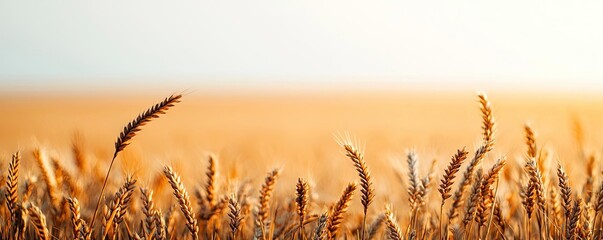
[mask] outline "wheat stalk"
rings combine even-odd
[[[389,239],[396,240],[401,240],[403,239],[403,235],[401,230],[396,220],[396,216],[392,213],[390,205],[386,205],[385,214],[385,221],[387,228],[387,235]]]
[[[474,172],[486,155],[486,154],[492,150],[494,143],[494,136],[495,124],[492,113],[491,105],[485,94],[479,91],[478,96],[480,103],[480,108],[482,115],[483,144],[476,151],[473,158],[464,173],[458,189],[455,193],[453,199],[453,204],[448,215],[450,221],[458,217],[458,210],[464,203],[463,195],[467,188],[472,184]]]
[[[467,228],[469,223],[474,219],[477,208],[477,206],[482,199],[481,185],[482,181],[482,172],[480,168],[476,173],[476,179],[473,184],[470,196],[470,200],[467,205],[466,210],[463,221],[463,224],[467,232],[470,232]]]
[[[536,201],[539,206],[541,210],[544,210],[546,201],[545,196],[544,185],[540,171],[536,165],[537,150],[535,138],[535,135],[533,131],[530,126],[526,124],[524,127],[526,134],[526,142],[528,146],[528,152],[527,150],[528,158],[525,167],[528,174],[530,178],[529,189],[530,191],[534,191],[534,196],[536,197]]]
[[[472,184],[473,179],[473,175],[476,169],[480,164],[483,159],[484,159],[487,152],[487,145],[482,145],[475,153],[473,159],[471,160],[464,173],[461,181],[458,188],[453,197],[453,203],[448,216],[450,222],[460,215],[458,213],[459,208],[463,205],[464,201],[463,197],[464,193],[468,187]]]
[[[563,203],[562,206],[564,210],[565,217],[568,218],[570,217],[571,209],[571,195],[572,191],[570,186],[569,185],[569,181],[568,177],[563,168],[559,163],[558,165],[557,172],[560,190],[560,195]]]
[[[526,144],[528,148],[527,153],[528,158],[536,159],[537,157],[537,147],[535,139],[535,134],[532,128],[528,124],[524,124],[524,129],[526,137]]]
[[[127,125],[124,128],[117,139],[115,143],[115,150],[113,156],[114,159],[120,151],[121,152],[128,145],[130,141],[141,129],[145,125],[149,122],[156,118],[159,118],[160,114],[165,114],[167,110],[175,105],[175,104],[180,102],[182,95],[178,94],[179,95],[172,95],[148,109],[144,112],[139,115],[132,121]]]
[[[566,239],[571,240],[575,239],[577,237],[578,231],[578,226],[580,219],[582,209],[581,206],[582,201],[580,199],[576,199],[578,200],[574,201],[573,207],[571,211],[571,215],[568,220],[569,220],[568,225],[566,232]]]
[[[265,231],[263,227],[267,225],[267,221],[270,213],[270,201],[274,187],[279,176],[281,171],[280,169],[274,169],[268,173],[263,184],[261,189],[259,193],[259,201],[258,210],[256,218],[258,219],[260,226],[255,226],[260,228],[261,232],[264,233]]]
[[[109,205],[105,207],[103,212],[102,231],[102,238],[105,239],[109,233],[112,233],[111,238],[114,238],[117,231],[117,227],[115,224],[115,219],[118,214],[120,210],[122,201],[122,195],[120,195],[120,192],[116,192],[116,193]]]
[[[407,155],[408,174],[408,178],[409,182],[408,189],[407,191],[409,195],[409,199],[411,207],[411,213],[413,213],[418,201],[418,194],[420,186],[420,181],[418,176],[417,163],[417,156],[413,151],[409,151]]]
[[[336,236],[338,230],[343,219],[343,215],[347,210],[350,202],[353,196],[353,193],[356,189],[357,185],[354,183],[350,183],[344,190],[342,195],[336,204],[332,208],[329,214],[326,227],[329,240],[330,239],[334,239]]]
[[[206,193],[205,195],[207,203],[209,204],[210,208],[212,208],[216,203],[215,185],[216,171],[215,160],[213,155],[208,156],[208,167],[206,173],[206,177],[207,177],[205,189]]]
[[[147,188],[141,188],[143,187],[140,188],[141,194],[141,198],[143,207],[142,210],[145,216],[145,218],[143,222],[144,232],[144,236],[147,237],[151,235],[153,231],[156,231],[154,222],[154,218],[153,214],[154,210],[153,197],[153,191]]]
[[[308,183],[303,180],[304,179],[299,178],[296,187],[296,197],[297,211],[299,218],[299,236],[300,240],[304,238],[303,236],[304,228],[304,221],[307,214],[309,187]]]
[[[6,181],[6,185],[7,185],[5,194],[7,207],[10,214],[10,218],[7,225],[8,229],[19,239],[22,238],[25,233],[25,221],[22,215],[26,214],[21,203],[19,203],[18,183],[19,173],[19,168],[21,160],[21,156],[19,150],[16,153],[12,155],[12,158],[9,164],[8,175]],[[30,188],[34,185],[28,184],[30,182],[26,180],[26,194],[28,190],[31,191]],[[24,194],[22,201],[24,202],[28,199],[28,195]]]
[[[229,202],[228,206],[230,210],[229,214],[228,215],[230,219],[230,223],[229,224],[231,232],[232,239],[236,239],[236,234],[239,229],[241,222],[243,218],[241,215],[241,207],[237,201],[236,197],[234,195],[229,198]]]
[[[39,239],[48,240],[50,239],[50,235],[48,230],[47,227],[46,218],[45,216],[37,206],[33,205],[33,203],[30,203],[28,208],[28,212],[34,227],[36,234]]]
[[[492,150],[494,143],[494,139],[495,123],[493,117],[492,111],[491,104],[487,97],[485,93],[479,91],[478,97],[480,104],[480,108],[482,115],[482,119],[483,127],[482,125],[483,135],[483,140],[485,144],[486,148],[488,152]]]
[[[494,202],[495,195],[493,191],[493,185],[498,179],[499,174],[506,163],[506,158],[501,158],[492,166],[488,173],[484,175],[481,187],[481,191],[482,199],[478,204],[477,219],[480,227],[485,226],[487,219],[487,213],[490,208]]]
[[[352,142],[348,137],[347,139],[340,141],[344,148],[347,156],[353,163],[357,171],[360,178],[360,184],[362,196],[361,197],[361,202],[363,206],[363,220],[360,239],[364,240],[367,213],[369,205],[371,204],[375,195],[375,191],[372,185],[370,171],[364,159],[364,154],[360,151],[358,147],[351,143]]]
[[[593,239],[593,234],[591,226],[590,227],[591,221],[591,217],[592,207],[589,203],[585,203],[584,206],[584,210],[580,212],[582,213],[581,218],[579,222],[580,226],[579,227],[579,238],[582,239]]]
[[[464,148],[457,150],[456,154],[452,157],[450,162],[448,168],[446,168],[440,184],[438,190],[441,194],[442,202],[440,206],[440,210],[439,223],[440,223],[438,231],[440,235],[439,238],[442,238],[441,234],[443,230],[442,229],[442,222],[443,208],[446,200],[452,196],[450,193],[452,184],[454,184],[454,180],[462,164],[467,157],[468,153]]]
[[[506,229],[506,225],[504,217],[502,215],[501,205],[500,201],[497,201],[494,205],[492,215],[493,213],[493,218],[500,231],[501,234],[504,238],[504,236]]]
[[[78,200],[76,199],[78,198],[70,197],[72,198],[67,198],[72,215],[72,219],[71,217],[72,222],[74,237],[74,239],[78,239],[82,236],[81,229],[82,226],[81,221],[80,205]]]
[[[569,227],[568,223],[571,217],[572,206],[572,202],[571,198],[572,190],[569,184],[569,179],[563,167],[558,163],[557,171],[558,181],[558,185],[560,189],[560,195],[564,212],[563,224],[563,228],[567,232]]]
[[[554,220],[554,224],[557,225],[562,222],[562,216],[563,214],[561,209],[561,205],[559,199],[559,193],[558,193],[556,188],[555,187],[551,187],[549,191],[549,206],[551,207],[552,213],[552,219]]]
[[[468,152],[464,148],[457,150],[457,153],[452,157],[448,167],[445,171],[441,180],[438,191],[440,192],[442,200],[442,205],[444,205],[445,201],[453,195],[450,194],[451,190],[451,187],[454,183],[454,179],[460,168],[462,164],[467,157]]]
[[[162,216],[161,211],[157,210],[158,211],[154,211],[153,215],[154,217],[155,229],[156,229],[154,237],[156,239],[166,239],[167,235],[166,230],[167,228],[165,220]]]
[[[180,102],[182,95],[178,94],[179,95],[173,95],[163,100],[162,102],[158,103],[137,116],[136,118],[126,125],[118,137],[115,143],[115,150],[104,180],[103,185],[100,192],[96,207],[89,225],[94,226],[95,219],[107,183],[113,165],[118,153],[122,151],[128,145],[131,140],[141,129],[145,125],[149,122],[163,114],[171,107],[173,107],[176,103]]]
[[[186,220],[187,224],[186,225],[190,232],[193,239],[198,239],[198,228],[197,221],[193,214],[194,213],[190,199],[187,192],[184,187],[180,179],[180,176],[175,173],[171,167],[167,166],[164,169],[164,173],[168,180],[173,190],[173,193],[177,200],[181,210]]]
[[[328,217],[327,213],[322,213],[324,214],[321,214],[318,220],[317,227],[316,227],[314,236],[313,240],[323,240],[325,235],[325,230],[327,226],[328,218]]]
[[[13,231],[17,229],[13,227],[20,225],[17,221],[21,220],[19,218],[21,209],[18,205],[18,188],[19,168],[21,157],[19,152],[16,152],[12,157],[10,164],[9,162],[8,176],[6,182],[7,186],[6,191],[6,204],[11,216],[11,221],[9,221],[9,226]]]
[[[52,172],[47,165],[45,156],[42,151],[38,146],[33,152],[34,157],[39,168],[42,174],[43,179],[47,187],[47,192],[53,206],[53,207],[57,208],[59,200],[57,195],[58,191],[56,187],[56,178],[50,173]]]
[[[91,238],[91,230],[87,223],[82,219],[81,218],[78,224],[80,227],[79,232],[80,236],[79,239],[82,240],[90,240]]]
[[[227,198],[221,199],[219,202],[216,195],[216,178],[217,174],[216,169],[216,158],[211,154],[208,158],[208,166],[205,174],[206,176],[206,180],[204,189],[204,193],[199,190],[196,191],[199,206],[200,206],[199,214],[201,219],[209,221],[212,218],[217,214],[219,214],[226,206],[228,202]]]
[[[134,191],[137,180],[132,177],[133,176],[128,176],[123,186],[121,187],[116,195],[117,199],[119,196],[119,212],[118,210],[114,219],[115,228],[117,229],[123,221],[125,215],[130,204],[131,198]]]

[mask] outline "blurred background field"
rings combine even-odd
[[[439,168],[443,168],[456,149],[466,146],[471,153],[481,140],[481,119],[474,91],[454,93],[432,94],[424,92],[404,93],[263,94],[202,94],[194,92],[184,96],[183,101],[166,115],[148,125],[123,154],[124,161],[118,161],[118,169],[139,175],[143,181],[149,181],[166,164],[176,166],[191,184],[201,179],[201,171],[205,167],[207,154],[214,153],[220,160],[220,168],[244,179],[252,179],[258,184],[266,171],[276,167],[284,167],[283,181],[290,183],[299,177],[311,178],[323,193],[337,193],[344,184],[354,179],[355,175],[352,167],[335,140],[336,136],[348,133],[366,147],[366,158],[374,172],[377,191],[384,194],[392,186],[405,187],[398,182],[392,166],[404,165],[406,150],[413,149],[419,154],[421,171],[427,171],[433,159],[437,159]],[[24,150],[31,159],[30,150],[39,144],[68,162],[72,159],[71,144],[75,137],[83,142],[89,156],[102,162],[110,160],[115,139],[124,125],[151,103],[158,101],[163,96],[148,94],[115,94],[87,97],[72,95],[21,96],[3,97],[0,101],[0,106],[4,114],[0,126],[0,149],[4,160],[16,150]],[[570,175],[583,173],[584,169],[571,167],[573,162],[580,161],[576,138],[577,123],[582,128],[585,145],[589,153],[599,153],[603,118],[603,100],[593,96],[492,93],[489,98],[493,103],[495,119],[498,123],[495,149],[487,162],[492,164],[500,155],[522,164],[525,150],[523,124],[529,122],[536,130],[540,146],[551,150],[554,159],[567,164]],[[281,184],[285,194],[290,191],[290,184]],[[101,173],[107,167],[100,164]]]

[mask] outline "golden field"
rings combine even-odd
[[[100,211],[90,237],[97,239],[106,234],[108,238],[151,238],[156,235],[145,232],[143,208],[139,186],[154,190],[154,205],[166,220],[167,235],[173,238],[190,238],[185,218],[163,171],[164,166],[171,166],[181,177],[190,198],[199,230],[199,238],[251,239],[257,231],[258,196],[267,172],[280,167],[280,175],[275,183],[266,226],[261,231],[260,238],[322,239],[326,238],[369,239],[369,225],[384,212],[386,203],[391,204],[393,213],[374,234],[374,239],[396,238],[395,223],[399,225],[402,238],[433,239],[448,237],[500,239],[531,238],[577,239],[601,237],[597,198],[601,179],[599,159],[603,116],[603,98],[579,95],[489,93],[495,123],[494,146],[478,167],[486,174],[499,158],[506,158],[492,198],[499,204],[505,230],[498,226],[487,208],[487,225],[453,223],[448,226],[446,217],[452,201],[448,198],[444,206],[443,235],[438,230],[441,199],[438,189],[444,170],[457,150],[465,147],[469,153],[452,186],[454,193],[467,165],[483,142],[483,124],[479,101],[474,92],[450,93],[421,93],[305,94],[185,94],[179,103],[146,125],[117,156],[102,204],[110,209],[115,193],[130,174],[137,180],[132,199],[122,223],[105,228],[101,225],[107,214]],[[62,197],[77,197],[81,206],[81,218],[89,223],[103,179],[115,150],[114,143],[125,125],[164,96],[114,94],[103,96],[9,96],[0,98],[3,116],[0,120],[0,156],[3,172],[3,192],[7,192],[6,181],[12,154],[20,150],[22,158],[18,180],[18,196],[27,193],[25,182],[37,177],[33,192],[26,202],[21,202],[24,212],[31,212],[30,203],[41,208],[46,217],[47,237],[63,239],[75,237],[68,204]],[[535,133],[540,180],[546,197],[546,207],[527,220],[519,190],[531,182],[524,166],[529,158],[524,125],[527,121]],[[216,157],[216,199],[230,199],[235,193],[242,223],[231,234],[232,209],[226,207],[208,222],[196,214],[204,208],[197,201],[196,190],[206,191],[208,157],[211,153]],[[571,216],[555,216],[551,188],[558,193],[557,161],[566,168],[573,198],[582,208],[574,233],[570,233]],[[367,208],[367,223],[363,225],[362,183],[354,165],[336,139],[349,136],[364,155],[375,197]],[[318,216],[323,213],[333,214],[329,207],[338,201],[344,188],[352,181],[359,184],[335,236],[328,233],[316,238]],[[431,176],[423,206],[416,207],[416,219],[412,224],[408,190],[411,186],[406,155],[414,151],[418,156],[418,178]],[[299,177],[307,181],[309,189],[307,216],[303,234],[299,235],[296,208],[296,185]],[[57,184],[56,203],[48,203],[51,197],[38,159],[50,170],[50,181]],[[31,216],[25,218],[25,238],[41,236]],[[81,149],[87,165],[85,172],[75,164],[74,144]],[[8,225],[11,214],[2,203],[3,237],[11,236]],[[73,193],[59,185],[68,183],[69,177],[82,188],[80,193]],[[585,202],[584,186],[588,179],[593,182],[591,201]],[[65,172],[58,174],[52,162],[58,162]],[[467,206],[462,205],[457,221],[463,218]],[[472,189],[470,185],[465,192],[466,205]]]

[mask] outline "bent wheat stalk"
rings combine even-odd
[[[93,227],[94,223],[103,195],[111,170],[118,153],[122,151],[128,145],[130,141],[141,129],[145,125],[149,122],[156,118],[159,118],[159,114],[165,114],[166,111],[180,101],[182,95],[178,94],[179,95],[173,95],[165,99],[161,102],[155,105],[148,109],[144,112],[138,115],[138,117],[125,126],[123,130],[120,134],[115,143],[115,150],[104,180],[103,183],[92,218],[90,222],[90,226]]]

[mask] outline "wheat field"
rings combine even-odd
[[[1,190],[0,227],[2,239],[488,239],[602,239],[603,181],[600,160],[600,138],[603,101],[594,97],[497,94],[479,94],[350,94],[307,96],[201,96],[175,94],[158,100],[156,96],[65,97],[27,98],[16,96],[0,98],[0,107],[5,110],[0,129]]]

